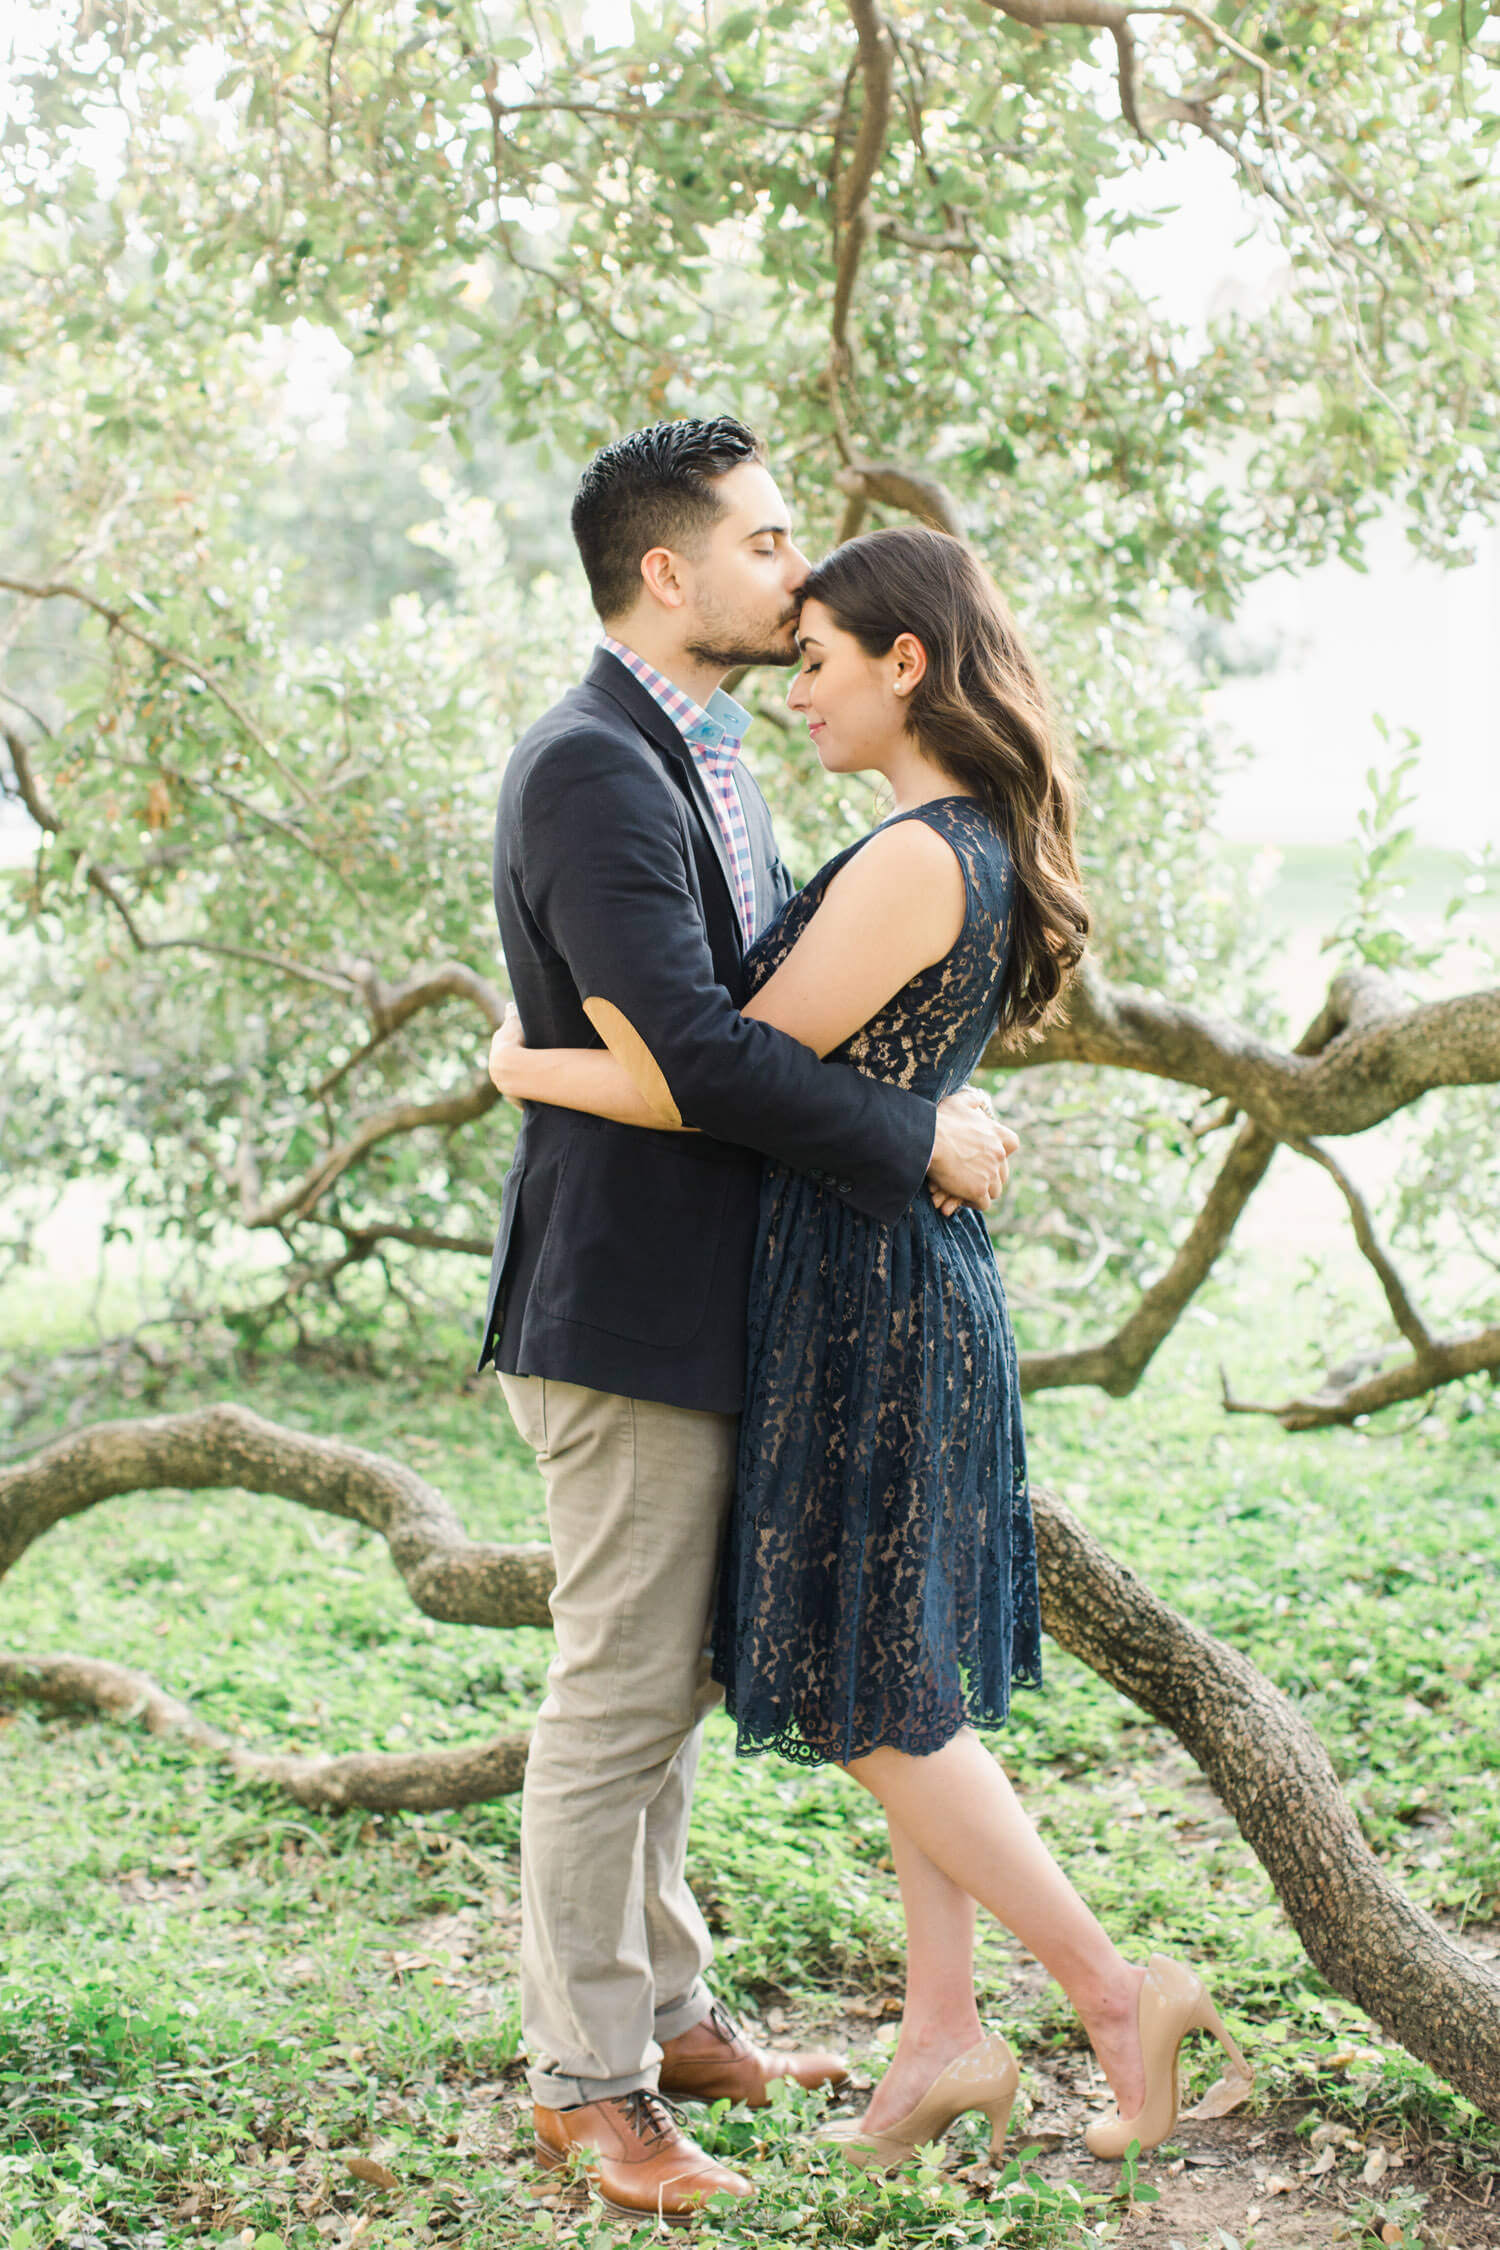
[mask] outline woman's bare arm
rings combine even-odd
[[[922,821],[904,821],[876,832],[840,870],[788,957],[747,1004],[744,1014],[769,1023],[824,1056],[850,1038],[923,969],[943,959],[958,939],[964,920],[966,885],[953,847]]]
[[[518,1016],[513,1008],[491,1042],[488,1074],[503,1096],[518,1103],[533,1102],[579,1111],[629,1125],[660,1130],[684,1130],[674,1104],[664,1106],[655,1088],[650,1099],[630,1071],[607,1049],[528,1048],[523,1042]]]

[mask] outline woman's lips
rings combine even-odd
[[[810,733],[814,735],[823,729],[827,722],[809,720],[808,724]]]

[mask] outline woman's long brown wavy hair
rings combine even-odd
[[[1057,736],[1043,679],[997,586],[971,550],[951,535],[920,527],[894,527],[847,540],[813,569],[801,590],[801,600],[817,599],[870,656],[884,656],[903,632],[916,636],[927,655],[926,673],[909,696],[907,726],[937,766],[983,802],[1008,845],[1017,875],[1010,950],[1000,999],[999,1030],[1005,1046],[1025,1046],[1059,1013],[1066,986],[1084,951],[1090,921],[1073,843],[1078,791],[1072,761]]]

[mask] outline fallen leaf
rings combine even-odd
[[[1266,2181],[1265,2190],[1268,2197],[1292,2193],[1296,2190],[1294,2181],[1284,2176],[1272,2174]]]
[[[1247,2228],[1256,2225],[1262,2216],[1262,2207],[1258,2204],[1252,2204],[1247,2208],[1246,2217]]]
[[[1361,2173],[1361,2183],[1367,2187],[1378,2185],[1390,2167],[1389,2153],[1383,2146],[1377,2145],[1370,2152]]]
[[[1235,2075],[1226,2075],[1211,2086],[1195,2107],[1183,2113],[1188,2119],[1207,2120],[1226,2116],[1243,2104],[1253,2091],[1253,2080]]]
[[[357,2179],[388,2192],[397,2190],[400,2184],[396,2176],[385,2165],[374,2159],[360,2155],[343,2158],[345,2168]]]
[[[1380,2240],[1387,2245],[1398,2245],[1404,2241],[1403,2230],[1397,2221],[1386,2221],[1380,2229]]]
[[[1323,2176],[1334,2169],[1337,2161],[1335,2149],[1330,2145],[1324,2146],[1309,2169],[1309,2177],[1315,2178]]]

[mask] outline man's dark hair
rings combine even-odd
[[[605,623],[631,610],[641,587],[640,562],[645,554],[658,545],[688,551],[699,545],[724,509],[712,482],[746,460],[765,461],[764,445],[748,427],[730,416],[708,420],[691,418],[651,425],[613,441],[597,453],[583,473],[572,505],[571,524],[597,613]]]

